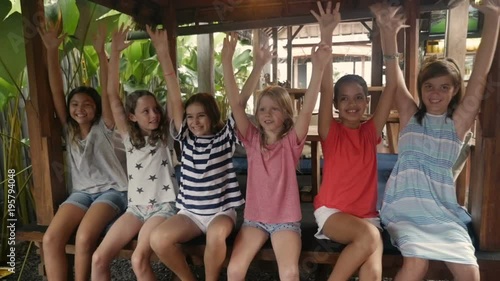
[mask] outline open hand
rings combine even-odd
[[[169,55],[169,49],[168,34],[166,30],[165,29],[159,30],[160,29],[153,30],[150,25],[146,25],[146,29],[156,50],[157,54],[162,54]]]
[[[64,34],[60,35],[59,32],[60,26],[60,22],[58,21],[54,27],[50,22],[47,26],[45,22],[41,22],[41,27],[40,25],[37,29],[45,46],[47,50],[53,50],[58,48],[59,46],[64,40],[67,35],[68,34]]]
[[[99,24],[97,31],[93,39],[93,46],[95,50],[98,54],[105,54],[105,49],[104,49],[106,41],[107,34],[107,30],[105,25],[103,24]]]
[[[402,6],[391,6],[386,2],[382,3],[377,3],[370,6],[370,10],[375,17],[377,24],[381,30],[392,33],[396,33],[402,28],[409,27],[404,23],[406,23],[406,19],[402,11]]]
[[[231,32],[224,38],[222,51],[221,52],[222,61],[227,63],[231,62],[232,64],[232,60],[234,55],[236,45],[238,40],[238,36],[236,32]]]
[[[490,14],[495,15],[498,17],[500,13],[500,0],[482,0],[481,4],[479,4],[471,3],[472,6],[477,9],[484,14]]]
[[[272,58],[276,56],[276,50],[272,50],[271,47],[266,44],[262,45],[264,46],[259,47],[255,47],[253,51],[253,55],[256,67],[257,66],[263,66],[267,64]]]
[[[126,41],[128,32],[129,31],[129,27],[124,27],[123,23],[119,29],[113,32],[112,37],[112,41],[111,48],[113,52],[120,52],[125,49],[130,45],[133,43],[130,41]]]
[[[332,50],[331,45],[323,43],[318,44],[320,45],[314,46],[312,47],[311,52],[311,60],[313,65],[316,65],[323,69],[330,60],[330,58],[332,55]]]
[[[332,9],[332,1],[328,1],[326,9],[323,9],[321,2],[318,1],[317,3],[319,14],[319,16],[315,11],[311,10],[311,12],[318,22],[320,27],[321,33],[322,41],[330,42],[333,31],[340,22],[341,20],[341,15],[339,11],[340,7],[340,2],[337,2],[334,9]],[[328,41],[328,36],[330,37]]]

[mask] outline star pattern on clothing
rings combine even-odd
[[[164,160],[162,160],[161,164],[162,166],[166,166],[168,164],[168,160],[166,159]]]
[[[128,201],[130,204],[132,202],[132,198],[129,198]]]
[[[153,205],[156,204],[156,200],[154,199],[150,199],[149,202],[149,204]]]
[[[132,180],[133,179],[133,175],[131,173],[129,176],[129,180]]]
[[[132,154],[134,150],[133,147],[129,149],[128,152],[128,153]]]
[[[154,155],[157,151],[157,149],[151,149],[149,153],[150,155]]]
[[[163,186],[162,190],[167,191],[171,188],[170,187],[169,185],[163,185]]]
[[[153,182],[157,179],[156,175],[150,175],[148,180],[151,180]]]
[[[144,192],[143,188],[139,187],[138,186],[137,191],[140,195],[142,192]]]
[[[134,166],[139,170],[144,167],[142,165],[141,163],[140,163],[138,163]]]

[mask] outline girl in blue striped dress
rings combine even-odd
[[[181,143],[182,150],[180,188],[176,205],[180,210],[177,215],[164,222],[155,229],[151,236],[151,246],[161,261],[183,281],[192,281],[196,280],[187,264],[185,255],[179,244],[206,233],[206,246],[204,255],[205,275],[205,280],[214,281],[219,279],[219,274],[226,256],[226,239],[233,230],[236,219],[236,208],[244,203],[238,184],[232,161],[235,145],[240,143],[236,136],[235,127],[235,121],[231,115],[226,124],[222,123],[219,109],[213,95],[205,93],[196,94],[190,97],[183,106],[180,90],[168,49],[167,31],[152,31],[148,28],[153,43],[156,49],[168,88],[168,104],[172,111],[173,124],[172,129],[174,138]]]
[[[448,58],[427,60],[423,65],[418,76],[418,90],[419,106],[414,100],[405,85],[401,71],[397,72],[400,92],[395,98],[400,120],[399,157],[388,181],[381,211],[381,219],[389,233],[392,241],[400,250],[404,258],[403,266],[396,276],[395,281],[422,280],[426,274],[429,260],[444,261],[456,280],[479,280],[479,271],[474,248],[467,230],[467,225],[470,221],[470,216],[457,202],[455,187],[452,171],[453,165],[457,159],[466,134],[471,127],[478,112],[485,88],[486,78],[491,65],[498,38],[500,7],[500,0],[485,0],[481,6],[476,6],[485,16],[481,45],[476,53],[476,63],[463,98],[463,79],[459,69],[454,61]],[[395,23],[400,24],[396,8],[381,4],[372,9],[381,29],[391,29]]]

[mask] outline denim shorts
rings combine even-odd
[[[149,205],[132,205],[127,208],[126,212],[131,213],[140,220],[144,222],[150,218],[156,216],[167,218],[174,216],[177,212],[175,206],[175,202],[165,202],[163,203],[157,204],[153,206]]]
[[[261,230],[271,235],[277,232],[282,231],[292,231],[297,233],[301,235],[301,226],[300,222],[277,223],[264,223],[245,219],[242,226],[251,227],[253,227]]]
[[[119,213],[123,213],[127,206],[127,191],[120,192],[113,189],[108,190],[103,192],[95,193],[88,193],[80,191],[76,191],[72,192],[69,196],[61,205],[66,204],[72,204],[79,207],[84,210],[87,211],[90,206],[96,203],[105,203],[109,205],[115,209]]]

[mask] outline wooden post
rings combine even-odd
[[[499,186],[500,180],[500,96],[500,45],[497,45],[497,49],[487,81],[485,92],[485,97],[482,102],[479,117],[479,125],[477,126],[476,143],[471,168],[471,191],[470,189],[471,210],[475,231],[479,238],[479,249],[487,251],[500,251],[500,225],[497,220],[500,216],[500,209],[497,205],[500,200],[500,190]]]
[[[198,52],[197,60],[198,70],[197,68],[198,76],[198,92],[202,92],[209,93],[213,95],[215,94],[214,71],[214,42],[213,33],[207,34],[197,34],[197,54]]]
[[[55,118],[52,97],[47,72],[45,48],[36,29],[39,23],[45,19],[43,1],[21,0],[23,23],[30,96],[26,105],[30,142],[30,150],[33,173],[33,180],[34,186],[33,191],[37,221],[41,225],[48,225],[53,217],[58,206],[67,196],[65,184],[64,167],[62,154],[61,131],[60,121]]]
[[[372,46],[372,53],[371,76],[371,86],[382,86],[382,80],[383,75],[382,71],[383,67],[383,56],[381,47],[381,43],[380,32],[375,20],[372,21],[372,24],[373,27],[371,36]],[[381,95],[381,91],[376,91],[369,93],[371,94],[370,109],[370,115],[374,112],[378,104]]]
[[[458,5],[448,11],[448,21],[446,34],[445,53],[446,56],[455,60],[462,74],[464,74],[465,67],[466,45],[468,22],[462,19],[468,18],[469,5],[468,1],[463,1]],[[467,205],[468,181],[467,183],[468,178],[467,173],[468,170],[466,165],[460,174],[456,181],[456,190],[458,203],[462,205]]]

